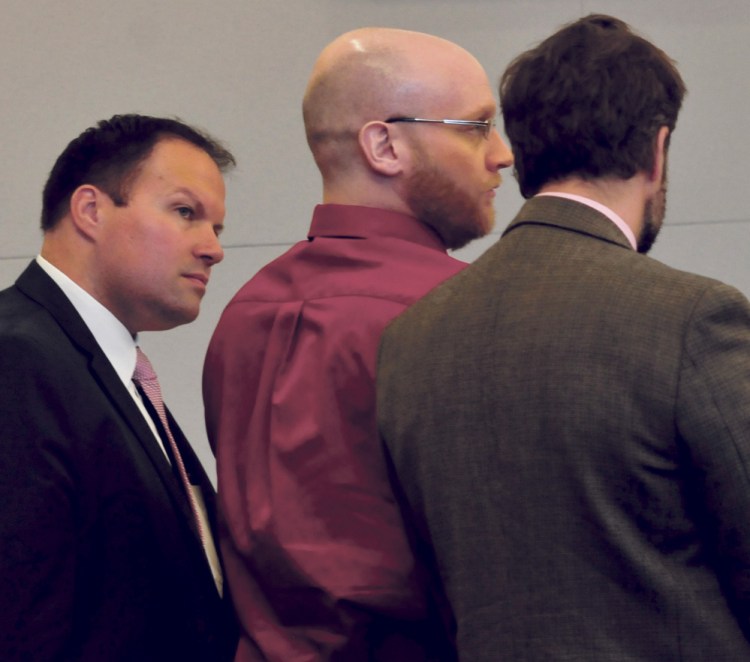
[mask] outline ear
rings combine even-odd
[[[112,204],[107,195],[94,185],[86,184],[80,186],[72,193],[70,201],[70,216],[76,229],[82,234],[90,239],[94,239],[101,226],[105,202]]]
[[[666,166],[666,158],[669,130],[668,126],[663,126],[659,128],[654,145],[654,159],[652,171],[649,174],[649,181],[661,188],[663,181],[664,173]]]
[[[358,142],[365,158],[372,170],[381,175],[390,177],[400,174],[403,169],[403,165],[400,158],[402,149],[402,145],[394,136],[393,126],[381,121],[372,121],[365,124],[360,130],[358,136]]]

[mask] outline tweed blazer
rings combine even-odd
[[[189,506],[164,454],[135,403],[70,301],[36,263],[31,264],[12,287],[0,293],[0,519],[0,660],[92,660],[229,660],[236,645],[236,626],[227,602],[219,596],[196,532]],[[214,510],[214,493],[210,482],[172,417],[169,421],[191,474],[203,490],[209,514]]]
[[[386,331],[381,345],[378,383],[380,427],[419,540],[433,557],[452,609],[460,659],[474,662],[568,660],[579,662],[750,660],[750,307],[742,293],[718,281],[673,269],[633,250],[614,224],[594,209],[564,198],[542,197],[529,199],[496,245],[465,270],[399,317]]]

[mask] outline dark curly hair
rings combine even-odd
[[[500,99],[505,128],[514,153],[516,174],[522,195],[527,198],[536,194],[544,184],[572,176],[588,179],[607,177],[628,178],[653,166],[654,142],[660,126],[674,129],[686,88],[673,61],[661,50],[635,33],[621,20],[607,15],[590,15],[565,26],[534,48],[520,55],[508,67],[500,80]]]

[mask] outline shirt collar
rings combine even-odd
[[[412,216],[388,210],[354,205],[322,204],[315,207],[308,237],[311,240],[318,237],[361,239],[393,237],[434,248],[446,253],[446,248],[439,236],[428,226]]]
[[[598,211],[604,215],[614,223],[618,227],[628,240],[633,250],[638,250],[635,235],[630,227],[618,214],[608,207],[596,201],[586,197],[574,194],[553,191],[536,194],[538,195],[534,197],[548,196],[559,197],[569,199],[586,205]]]
[[[122,323],[103,305],[61,271],[40,255],[35,259],[39,265],[62,290],[89,329],[107,358],[127,388],[131,380],[136,362],[136,346],[137,338],[133,337]]]

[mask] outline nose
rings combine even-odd
[[[212,225],[206,224],[205,228],[202,232],[200,240],[197,246],[197,253],[200,259],[210,266],[218,263],[222,261],[224,257],[224,251],[217,233]]]
[[[511,167],[514,162],[512,151],[505,142],[497,129],[494,128],[489,138],[489,143],[487,155],[487,166],[489,170],[495,172],[501,169]]]

